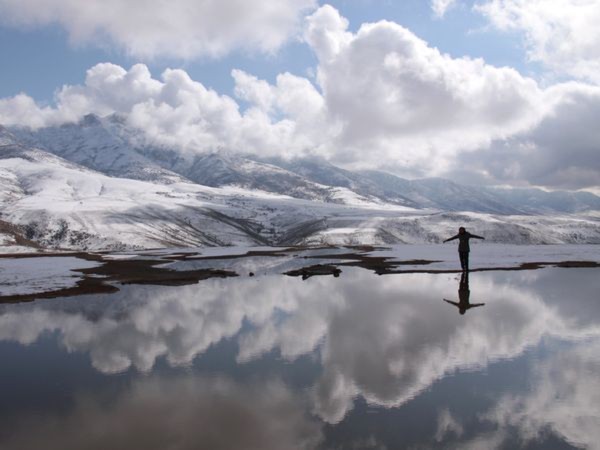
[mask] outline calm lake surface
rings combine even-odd
[[[529,448],[600,448],[600,280],[597,269],[545,269],[528,271],[471,273],[468,281],[455,274],[408,274],[379,276],[359,268],[346,268],[339,278],[319,275],[306,280],[278,275],[206,280],[191,286],[121,286],[118,293],[54,299],[0,306],[0,448],[5,449],[266,449]]]

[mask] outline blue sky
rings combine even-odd
[[[76,121],[88,113],[121,115],[154,143],[194,153],[224,149],[270,156],[294,157],[317,156],[348,168],[378,168],[409,177],[442,176],[468,183],[600,191],[600,140],[595,123],[600,113],[600,3],[595,0],[333,0],[327,3],[314,0],[225,0],[210,2],[203,0],[129,0],[87,0],[0,0],[0,124],[35,128]]]
[[[55,24],[42,27],[22,27],[6,24],[0,27],[0,58],[4,62],[0,77],[0,97],[6,97],[25,92],[41,102],[52,102],[54,90],[65,84],[75,84],[83,82],[86,70],[98,62],[111,62],[126,67],[138,62],[146,63],[154,74],[160,74],[166,67],[183,68],[194,78],[222,93],[231,94],[234,84],[229,73],[236,67],[272,81],[278,73],[286,71],[300,75],[306,75],[306,70],[316,64],[316,58],[307,46],[293,39],[273,54],[238,51],[220,58],[202,57],[191,60],[164,57],[156,58],[144,58],[129,56],[121,49],[109,46],[104,43],[70,44],[68,34],[62,27]],[[384,20],[394,21],[410,29],[417,35],[442,51],[456,57],[465,56],[484,58],[490,64],[500,66],[511,66],[528,75],[536,76],[536,64],[528,63],[519,35],[515,33],[502,33],[490,28],[481,14],[472,11],[468,4],[451,9],[442,19],[434,17],[430,4],[423,0],[407,0],[400,2],[369,0],[339,0],[328,2],[339,10],[349,21],[351,30],[356,31],[363,23]]]

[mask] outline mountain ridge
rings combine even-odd
[[[386,172],[372,170],[355,172],[340,168],[322,159],[310,158],[299,159],[263,158],[247,154],[221,151],[186,156],[174,149],[145,144],[136,131],[127,126],[124,119],[116,115],[103,118],[90,114],[77,123],[31,130],[20,128],[11,129],[16,138],[25,144],[41,148],[76,163],[112,176],[164,183],[187,181],[213,187],[234,186],[326,202],[341,202],[334,188],[348,189],[366,201],[376,201],[416,208],[508,214],[574,213],[590,210],[600,210],[600,198],[588,192],[555,191],[549,192],[534,188],[504,189],[481,186],[470,186],[439,178],[408,180]]]
[[[26,248],[83,249],[93,250],[181,246],[378,244],[439,242],[464,224],[487,236],[489,241],[545,244],[552,243],[600,243],[600,199],[592,194],[561,192],[547,193],[536,189],[508,191],[466,186],[443,179],[408,180],[380,171],[348,171],[321,160],[307,159],[286,160],[264,159],[239,153],[221,152],[184,156],[171,149],[146,144],[117,117],[86,116],[80,123],[33,130],[0,127],[0,208],[0,249],[5,252],[26,242]]]

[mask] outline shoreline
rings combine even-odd
[[[73,258],[100,263],[93,267],[69,270],[81,277],[73,285],[51,290],[3,295],[0,283],[0,304],[22,303],[42,299],[117,292],[120,286],[129,284],[175,286],[194,284],[210,278],[225,278],[256,275],[252,271],[245,273],[235,266],[235,262],[251,258],[264,259],[278,258],[293,263],[294,269],[277,271],[272,274],[300,277],[305,280],[313,276],[343,276],[343,269],[347,267],[361,268],[382,275],[425,273],[434,274],[459,274],[462,270],[445,267],[434,267],[448,261],[420,258],[399,259],[393,255],[385,255],[391,248],[364,246],[354,246],[338,247],[326,246],[320,247],[298,247],[253,249],[247,250],[241,249],[239,254],[227,253],[220,255],[203,255],[199,251],[186,251],[182,249],[164,250],[154,249],[137,253],[87,252],[22,253],[0,255],[0,261],[45,258]],[[567,268],[600,268],[600,261],[570,258],[556,261],[541,260],[525,261],[490,267],[475,267],[468,272],[514,271],[536,270],[548,267]],[[189,269],[174,269],[168,266],[176,263],[189,264]],[[220,262],[226,268],[209,267]],[[194,267],[199,263],[208,263],[207,267]],[[3,273],[0,268],[0,280]]]

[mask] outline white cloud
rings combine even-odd
[[[431,0],[431,6],[435,16],[441,19],[445,15],[448,10],[456,5],[457,0]]]
[[[471,150],[485,145],[495,138],[500,138],[528,128],[538,119],[542,92],[534,81],[509,68],[498,68],[488,65],[481,59],[453,58],[429,46],[410,31],[397,24],[385,21],[363,25],[355,35],[346,31],[347,23],[334,8],[322,7],[308,18],[308,28],[304,38],[314,49],[319,59],[318,78],[331,121],[337,121],[343,130],[337,135],[336,148],[343,148],[345,152],[334,155],[338,160],[354,162],[363,160],[397,162],[409,169],[430,172],[441,171],[457,151]]]
[[[486,0],[475,8],[488,18],[494,26],[501,30],[514,30],[524,32],[529,56],[532,60],[541,62],[558,74],[565,74],[578,78],[600,83],[600,26],[600,3],[596,0]]]
[[[550,107],[549,111],[536,126],[507,139],[494,142],[490,148],[462,156],[457,160],[457,168],[485,172],[493,183],[520,185],[534,184],[534,185],[576,189],[600,186],[600,131],[597,126],[597,119],[600,115],[600,88],[572,83],[553,87],[546,91],[546,102]]]
[[[167,2],[160,0],[85,0],[0,0],[0,17],[2,22],[19,26],[34,26],[56,24],[64,27],[73,43],[113,43],[135,57],[158,57],[163,56],[189,59],[200,56],[219,56],[239,48],[269,52],[276,50],[294,34],[298,31],[302,14],[316,6],[316,0],[255,0],[250,2],[245,0],[172,0]]]
[[[353,35],[347,31],[349,24],[348,20],[340,15],[336,9],[329,5],[324,5],[306,19],[306,26],[304,34],[304,38],[316,53],[320,61],[327,61],[333,58],[353,39]]]
[[[323,139],[323,134],[317,134],[327,122],[322,115],[323,102],[320,95],[308,80],[288,74],[278,75],[276,86],[270,86],[240,71],[234,71],[233,75],[238,84],[236,91],[242,98],[258,103],[244,113],[240,111],[238,103],[232,98],[218,93],[191,79],[185,71],[169,69],[163,72],[160,80],[153,78],[145,64],[136,64],[129,71],[115,64],[103,63],[88,69],[84,85],[66,86],[56,93],[55,107],[39,106],[27,95],[21,94],[11,98],[0,99],[0,123],[5,125],[37,127],[57,125],[78,120],[90,113],[105,115],[116,113],[125,116],[129,125],[144,130],[147,140],[191,152],[200,152],[225,149],[267,154],[300,154],[305,150],[319,147],[319,142],[312,140],[311,136]],[[258,86],[264,87],[261,100]]]
[[[317,55],[316,84],[306,78],[287,73],[279,74],[273,84],[240,70],[233,70],[234,94],[249,106],[243,110],[235,99],[207,88],[180,69],[169,69],[155,79],[145,65],[137,64],[128,70],[113,64],[99,64],[89,69],[84,85],[65,86],[57,92],[54,106],[39,105],[25,94],[0,100],[0,124],[38,127],[78,120],[87,113],[123,115],[129,124],[144,131],[148,141],[190,152],[214,151],[221,149],[287,157],[317,154],[335,163],[360,168],[383,168],[408,176],[441,176],[459,173],[493,182],[542,185],[548,187],[592,187],[599,186],[596,155],[597,127],[592,123],[600,104],[596,88],[577,81],[543,89],[533,80],[508,67],[493,67],[481,59],[454,58],[437,50],[400,25],[385,21],[363,25],[356,33],[348,32],[348,21],[333,7],[326,5],[307,18],[304,39]]]

